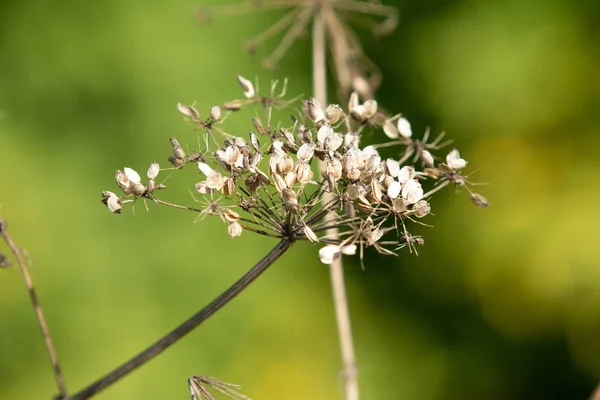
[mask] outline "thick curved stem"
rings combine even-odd
[[[79,392],[69,397],[68,400],[81,400],[88,399],[146,363],[155,357],[182,338],[203,322],[213,315],[247,287],[282,255],[285,251],[289,249],[293,242],[285,238],[276,245],[273,249],[241,278],[212,302],[169,333],[150,346],[145,350]]]

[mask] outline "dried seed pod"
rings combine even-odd
[[[447,166],[456,171],[457,171],[465,167],[467,163],[464,159],[460,158],[460,155],[458,150],[454,149],[447,155],[446,160]]]
[[[359,96],[357,92],[352,92],[350,96],[349,102],[348,105],[348,110],[351,112],[353,112],[355,108],[359,105]]]
[[[414,179],[410,179],[403,185],[402,192],[402,196],[409,204],[413,204],[417,202],[422,198],[424,193],[420,183]]]
[[[400,194],[401,189],[401,185],[398,181],[394,181],[388,186],[387,191],[387,195],[392,199],[393,199],[397,198]]]
[[[363,116],[365,119],[369,119],[373,117],[377,112],[378,106],[377,102],[374,100],[368,100],[363,103],[364,109]]]
[[[319,240],[317,236],[314,232],[308,225],[304,224],[304,228],[303,229],[305,237],[312,243],[319,242]]]
[[[178,103],[177,106],[179,111],[185,115],[193,119],[194,120],[199,120],[200,118],[198,111],[193,107],[191,106],[187,106],[180,103]]]
[[[424,165],[428,167],[434,167],[434,159],[432,155],[429,151],[425,150],[422,150],[420,154],[420,157],[423,162]]]
[[[223,216],[228,222],[232,222],[239,221],[240,217],[240,215],[236,212],[232,210],[228,209],[227,209],[223,212]]]
[[[209,188],[206,181],[203,181],[196,183],[195,186],[196,191],[201,194],[208,194],[212,193],[212,189]]]
[[[321,108],[320,105],[316,99],[311,99],[302,103],[303,114],[317,124],[325,122],[325,114]]]
[[[241,236],[242,232],[242,226],[236,221],[232,222],[228,225],[228,233],[232,238]]]
[[[122,209],[120,199],[115,195],[110,197],[109,197],[106,204],[108,208],[111,213],[116,213],[120,214]]]
[[[342,109],[339,105],[335,104],[331,104],[326,108],[325,113],[325,115],[326,119],[329,124],[334,124],[338,122],[339,120],[343,118],[344,114],[344,113]]]
[[[252,121],[254,126],[258,133],[262,135],[266,134],[266,132],[259,117],[254,117]]]
[[[412,208],[413,211],[416,217],[421,218],[425,216],[430,213],[431,208],[429,204],[426,200],[420,200],[414,204]]]
[[[402,136],[407,139],[411,137],[412,135],[412,131],[411,126],[409,122],[406,118],[402,117],[400,117],[397,122],[397,127],[400,134]]]
[[[156,179],[157,176],[160,170],[160,167],[157,161],[153,161],[147,171],[147,176],[148,178],[153,180]]]
[[[213,105],[210,110],[210,118],[214,121],[218,121],[221,117],[221,110],[219,106],[217,105]]]
[[[256,134],[255,135],[253,131],[250,131],[250,142],[253,148],[256,152],[260,152],[260,143],[258,138]]]
[[[471,193],[470,197],[472,202],[479,207],[483,208],[489,206],[489,203],[487,199],[481,195],[480,195],[476,193]]]
[[[237,78],[238,82],[242,88],[244,93],[245,97],[249,98],[253,98],[255,95],[255,90],[253,85],[252,82],[245,78],[240,75],[237,75]]]
[[[179,169],[181,169],[184,165],[185,164],[184,160],[178,158],[174,156],[170,156],[168,159],[169,162],[175,167]]]
[[[287,210],[292,213],[297,214],[299,210],[299,204],[295,193],[290,189],[285,188],[282,192],[281,190],[281,195],[282,201]]]
[[[297,175],[292,171],[288,173],[287,173],[284,180],[288,188],[289,187],[293,187],[296,183],[298,179],[297,180]]]
[[[119,170],[118,169],[115,173],[115,179],[117,184],[125,194],[130,194],[131,192],[131,183],[129,178],[123,171]]]
[[[242,108],[243,104],[243,102],[239,100],[235,100],[233,101],[227,102],[222,105],[223,108],[228,111],[238,111]]]
[[[319,250],[319,258],[322,263],[327,264],[332,264],[336,260],[340,258],[341,252],[339,246],[335,245],[327,245]]]
[[[383,130],[386,135],[387,136],[391,139],[396,139],[398,138],[400,133],[399,133],[398,129],[394,123],[390,120],[386,120],[383,126]]]
[[[256,193],[259,189],[261,184],[260,180],[256,174],[252,174],[246,178],[244,182],[246,189],[249,193]]]
[[[286,189],[287,189],[287,186],[285,182],[281,176],[277,174],[273,174],[272,176],[274,181],[275,189],[276,187],[277,191],[281,193],[282,192]]]
[[[235,184],[234,180],[228,177],[224,178],[224,183],[222,189],[222,191],[223,195],[228,196],[234,193],[235,189]]]

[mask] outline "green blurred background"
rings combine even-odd
[[[370,55],[383,70],[384,83],[377,99],[388,109],[405,113],[415,132],[446,130],[475,171],[472,180],[491,184],[477,188],[493,205],[484,211],[473,206],[464,192],[454,196],[451,189],[433,199],[432,228],[423,230],[427,244],[417,257],[403,251],[397,259],[368,252],[365,271],[354,258],[345,263],[363,399],[585,399],[600,378],[600,248],[598,244],[600,157],[600,3],[596,1],[505,1],[409,0],[397,3],[402,21],[393,36],[375,41],[358,28]],[[264,71],[259,61],[276,43],[260,48],[254,59],[243,52],[243,43],[283,15],[275,12],[219,17],[209,26],[200,26],[194,14],[201,1],[4,1],[0,5],[0,210],[16,240],[33,259],[33,275],[52,331],[70,392],[80,389],[169,330],[216,296],[269,250],[276,242],[247,233],[232,241],[220,221],[211,218],[192,225],[193,215],[159,207],[111,216],[99,200],[100,190],[116,190],[112,172],[127,165],[143,172],[155,157],[163,162],[169,152],[169,135],[193,146],[198,139],[176,110],[176,102],[193,103],[205,115],[209,106],[239,96],[235,74],[261,78],[290,77],[290,94],[310,93],[310,40],[301,40],[275,72]],[[242,385],[246,394],[256,399],[339,399],[340,365],[327,268],[319,263],[313,245],[298,244],[232,304],[160,357],[97,397],[101,399],[188,399],[187,377],[192,374],[212,375]],[[45,350],[18,269],[0,270],[0,399],[50,399],[56,392]],[[196,172],[172,177],[164,197],[189,202],[188,188]],[[228,125],[247,133],[250,120]]]

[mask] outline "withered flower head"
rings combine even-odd
[[[365,247],[372,247],[382,254],[394,254],[399,248],[408,247],[411,252],[424,243],[423,239],[410,233],[410,226],[431,213],[430,196],[450,183],[466,188],[475,204],[484,208],[488,203],[483,196],[470,192],[467,179],[460,171],[468,165],[457,150],[450,151],[445,158],[446,163],[435,164],[433,152],[439,149],[442,135],[431,143],[427,142],[429,131],[420,139],[415,138],[408,120],[398,115],[389,117],[381,114],[375,101],[361,102],[356,94],[351,95],[347,111],[338,105],[321,105],[313,99],[299,103],[297,108],[303,110],[300,117],[294,116],[289,126],[272,118],[272,108],[285,106],[293,102],[276,93],[276,83],[271,85],[269,93],[264,96],[248,79],[238,76],[244,100],[233,100],[242,107],[257,106],[265,112],[264,118],[257,116],[250,121],[257,131],[241,134],[227,131],[223,126],[224,120],[213,105],[206,121],[199,120],[199,112],[189,106],[179,106],[191,124],[204,129],[205,151],[193,150],[187,155],[177,140],[172,136],[170,161],[178,170],[190,164],[197,166],[201,179],[192,186],[200,197],[201,208],[176,205],[157,198],[155,190],[165,186],[154,184],[161,168],[157,162],[152,162],[147,172],[149,182],[145,185],[136,171],[130,168],[116,172],[115,180],[125,195],[120,198],[112,192],[103,192],[103,201],[112,213],[120,213],[122,204],[141,198],[161,204],[193,211],[201,218],[211,215],[219,216],[226,225],[229,236],[236,238],[246,231],[290,241],[304,240],[323,243],[318,255],[322,262],[331,263],[343,255],[355,254],[360,248],[361,258]],[[361,142],[366,133],[373,137],[385,139],[383,143],[363,146]],[[379,149],[394,146],[398,157],[382,158]],[[340,236],[330,237],[325,232],[332,227],[338,228]],[[320,175],[312,171],[319,159],[324,166]]]

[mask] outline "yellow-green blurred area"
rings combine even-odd
[[[594,1],[547,0],[467,1],[406,1],[395,3],[400,10],[400,25],[392,36],[374,40],[360,25],[355,29],[385,77],[377,98],[382,106],[409,118],[417,138],[429,126],[434,134],[445,130],[468,163],[475,190],[488,198],[492,206],[482,210],[471,204],[466,191],[449,189],[433,197],[429,226],[419,230],[427,241],[417,256],[403,250],[398,257],[384,257],[367,250],[363,271],[357,258],[348,258],[345,264],[362,399],[586,399],[600,377],[600,247],[598,243],[600,180],[600,2]],[[259,78],[263,86],[273,78],[289,77],[289,95],[310,94],[310,32],[295,45],[276,71],[264,71],[260,62],[278,43],[271,40],[252,57],[243,51],[244,42],[278,20],[283,13],[267,12],[216,16],[204,27],[195,16],[199,1],[4,1],[0,5],[0,213],[8,221],[10,234],[32,259],[32,273],[55,341],[68,388],[73,393],[132,356],[213,299],[271,249],[277,241],[248,233],[231,240],[222,221],[209,217],[193,225],[194,214],[150,204],[150,213],[138,202],[134,216],[128,206],[120,216],[110,214],[100,202],[100,190],[116,190],[113,171],[128,166],[143,172],[154,158],[166,165],[172,135],[185,146],[197,147],[198,136],[177,111],[176,103],[193,104],[205,116],[210,106],[241,96],[234,74]],[[252,399],[341,399],[339,350],[327,268],[317,260],[317,245],[298,244],[234,301],[167,352],[101,394],[98,399],[189,399],[186,379],[192,374],[215,376],[239,384]],[[21,276],[16,267],[0,271],[0,399],[50,399],[56,393],[51,370]],[[198,172],[192,169],[168,178],[164,199],[188,204]],[[228,128],[245,136],[251,127],[251,115],[227,120]]]

